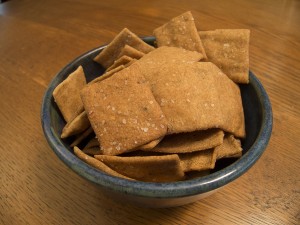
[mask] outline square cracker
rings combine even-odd
[[[144,53],[148,53],[154,49],[154,47],[149,45],[146,43],[136,35],[126,28],[124,28],[111,42],[108,46],[101,51],[93,60],[97,62],[106,68],[107,68],[112,65],[119,55],[124,46],[127,45],[131,46],[140,51]]]
[[[223,143],[224,131],[217,129],[210,129],[208,130],[196,131],[194,132],[174,134],[165,136],[161,142],[153,148],[144,150],[145,151],[157,152],[166,153],[185,153],[203,150],[213,148]]]
[[[249,83],[249,50],[250,30],[246,29],[218,29],[211,31],[198,31],[207,55],[208,61],[212,62],[216,65],[232,80],[237,83]]]
[[[167,23],[162,26],[155,29],[154,31],[154,35],[156,39],[158,47],[165,46],[169,46],[180,47],[192,51],[197,51],[203,54],[204,58],[206,58],[206,54],[204,49],[199,35],[198,34],[194,19],[191,12],[188,11],[172,19]]]
[[[73,119],[83,111],[83,105],[80,96],[80,92],[82,89],[86,84],[86,80],[84,72],[82,66],[80,66],[73,72],[62,82],[54,89],[53,94],[54,99],[60,110],[66,122],[70,122]]]
[[[99,160],[117,172],[121,174],[134,179],[143,181],[156,182],[168,182],[182,180],[184,177],[184,173],[182,169],[178,155],[174,154],[173,155],[151,156],[133,156],[129,157],[115,156],[99,155],[95,155],[95,158]]]
[[[151,59],[147,58],[147,61],[143,60],[146,55],[138,62],[144,73],[145,78],[149,81],[154,96],[160,105],[162,110],[165,115],[168,122],[168,134],[176,133],[191,132],[199,130],[204,130],[212,128],[219,128],[225,131],[232,133],[237,137],[245,137],[245,132],[244,115],[239,87],[231,80],[216,66],[212,63],[208,62],[195,62],[197,63],[182,61],[165,61],[161,64],[159,56]],[[149,66],[148,61],[151,61],[150,65],[161,65],[158,67]]]
[[[133,150],[140,146],[160,138],[165,135],[167,131],[166,120],[161,110],[152,93],[148,84],[142,74],[138,65],[134,64],[129,67],[122,70],[116,73],[112,76],[100,82],[98,82],[87,87],[81,93],[83,103],[89,119],[105,155],[116,155]]]

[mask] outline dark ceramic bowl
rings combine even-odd
[[[247,135],[246,139],[242,141],[243,153],[242,157],[238,159],[224,159],[218,160],[216,167],[211,174],[190,180],[184,181],[165,183],[157,183],[134,181],[124,179],[111,176],[92,167],[82,161],[74,155],[72,150],[69,145],[71,140],[61,140],[60,135],[63,127],[65,123],[53,99],[52,95],[54,88],[81,64],[84,68],[88,81],[103,73],[104,69],[92,60],[105,46],[102,46],[86,53],[76,59],[64,67],[55,77],[50,84],[43,99],[41,117],[42,125],[46,139],[53,150],[64,163],[77,173],[88,180],[97,184],[109,195],[115,198],[123,199],[151,207],[168,207],[181,205],[193,202],[210,194],[219,188],[227,184],[236,179],[246,172],[260,157],[264,151],[270,138],[272,129],[272,110],[268,96],[261,83],[252,72],[249,73],[250,77],[250,83],[246,85],[240,85],[245,116],[246,130]],[[149,44],[153,44],[155,40],[153,37],[147,37],[142,39]]]

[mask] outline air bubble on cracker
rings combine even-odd
[[[126,124],[126,119],[123,119],[122,122],[124,124]]]
[[[147,132],[148,132],[148,129],[150,128],[144,127],[146,128],[141,128],[142,131]]]

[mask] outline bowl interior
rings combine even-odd
[[[246,127],[246,139],[242,140],[243,156],[239,159],[230,158],[218,160],[215,168],[210,175],[188,181],[158,184],[159,183],[149,183],[134,181],[129,181],[122,179],[109,176],[89,166],[82,162],[74,156],[70,147],[72,139],[61,140],[60,135],[65,123],[61,114],[51,95],[56,86],[61,82],[80,65],[82,65],[86,74],[87,82],[102,74],[105,69],[101,66],[92,60],[105,46],[102,46],[86,53],[74,60],[59,72],[57,76],[53,79],[45,95],[42,107],[42,123],[45,135],[50,145],[60,159],[79,174],[88,179],[103,186],[110,188],[113,183],[118,185],[112,189],[133,194],[162,197],[179,195],[185,196],[208,191],[222,186],[241,175],[252,166],[262,153],[266,146],[270,137],[272,126],[272,113],[270,103],[267,95],[261,84],[253,73],[249,72],[250,78],[250,83],[246,85],[242,83],[240,86],[244,110]],[[153,45],[155,39],[152,37],[145,37],[144,41]]]

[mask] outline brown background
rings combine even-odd
[[[45,1],[31,0],[13,0],[0,4],[0,161],[0,224],[168,224],[300,224],[300,218],[300,130],[299,105],[300,65],[300,2],[288,0],[276,1],[246,1],[234,0],[228,1],[206,0],[175,1],[167,0],[135,1],[61,0]],[[40,120],[41,100],[48,84],[58,71],[75,57],[91,49],[108,42],[125,26],[141,36],[147,36],[152,34],[153,29],[187,10],[192,10],[199,30],[209,30],[219,28],[251,28],[250,62],[252,70],[262,82],[271,99],[274,115],[274,126],[271,140],[267,149],[260,160],[244,175],[215,194],[201,201],[181,207],[166,209],[144,209],[124,203],[113,202],[100,192],[98,187],[81,178],[65,166],[56,156],[47,144],[42,132]]]

